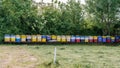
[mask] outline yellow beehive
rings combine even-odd
[[[52,40],[56,40],[57,38],[57,36],[55,35],[53,35],[51,36]]]
[[[9,35],[5,35],[4,40],[6,42],[10,42],[10,36]]]
[[[26,42],[26,35],[21,35],[21,42]]]
[[[10,38],[5,38],[4,42],[5,41],[6,42],[10,42]]]
[[[10,35],[5,35],[4,38],[5,43],[6,42],[10,42]]]
[[[41,42],[41,35],[37,35],[37,42]]]
[[[57,42],[61,42],[61,36],[57,36]]]
[[[98,37],[97,36],[93,36],[94,39],[98,39]]]
[[[12,41],[10,42],[15,42],[15,35],[11,35],[10,40]]]
[[[36,35],[32,35],[32,42],[37,42],[37,39]]]
[[[66,37],[64,36],[60,37],[63,38],[61,40],[62,42],[66,42]]]
[[[4,42],[5,41],[6,42],[10,42],[10,38],[5,38]]]
[[[46,42],[46,39],[44,38],[43,37],[41,41],[43,42]]]

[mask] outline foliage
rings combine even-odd
[[[37,8],[34,6],[30,6],[32,5],[32,1],[30,0],[16,0],[18,1],[14,0],[1,0],[0,7],[1,7],[0,10],[0,35],[3,37],[4,34],[28,34],[37,33],[36,29],[37,30],[36,24],[37,25],[38,23],[37,12]]]
[[[79,26],[83,26],[81,24],[83,21],[83,13],[81,7],[80,2],[75,2],[77,1],[70,0],[69,2],[65,4],[66,3],[61,3],[57,2],[59,3],[55,2],[59,5],[56,9],[54,6],[48,6],[43,9],[43,11],[44,11],[42,15],[44,16],[44,21],[46,21],[46,25],[45,23],[43,30],[42,31],[42,33],[47,34],[78,34],[82,33],[80,31],[81,27]]]
[[[45,4],[41,2],[42,3],[37,3],[32,0],[0,0],[0,40],[2,40],[5,33],[6,34],[53,34],[60,35],[64,34],[65,35],[69,35],[71,34],[78,35],[116,35],[113,33],[118,32],[119,28],[120,29],[118,26],[116,29],[116,25],[119,24],[120,20],[119,13],[120,15],[120,9],[119,11],[120,4],[120,0],[86,0],[86,4],[82,5],[80,2],[80,0],[77,1],[73,0],[68,0],[68,2],[67,3],[63,3],[59,1],[55,0],[52,0],[52,1],[48,6]]]
[[[120,1],[118,0],[86,0],[86,7],[87,13],[88,11],[90,15],[91,13],[91,18],[92,16],[95,22],[96,20],[98,27],[100,27],[102,29],[103,33],[103,35],[110,35],[112,31],[114,25],[119,21],[119,17],[116,16],[119,12]]]

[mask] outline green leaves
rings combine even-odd
[[[31,25],[28,25],[35,22],[36,24],[36,21],[35,21],[37,18],[37,10],[35,9],[38,9],[33,7],[35,6],[31,6],[32,4],[32,0],[24,0],[26,1],[22,0],[16,0],[18,1],[14,0],[2,0],[2,6],[0,12],[1,10],[0,14],[1,24],[2,27],[3,25],[5,26],[1,28],[1,30],[4,29],[3,33],[4,31],[4,33],[17,34],[24,34],[29,33],[30,30],[33,31],[35,30],[28,29],[34,27]]]
[[[117,11],[119,7],[118,5],[120,4],[119,1],[120,0],[86,0],[86,5],[87,3],[86,7],[88,7],[86,9],[91,15],[96,22],[102,24],[102,26],[101,26],[103,30],[103,35],[111,35],[111,33],[110,29],[113,29],[113,25],[116,25],[112,23],[116,23],[118,20],[118,18],[116,16],[118,12]]]
[[[86,4],[82,5],[81,4],[79,0],[78,1],[72,0],[68,0],[68,2],[67,3],[63,3],[57,0],[52,0],[51,5],[50,3],[48,7],[47,5],[42,3],[36,3],[31,0],[0,0],[0,35],[9,34],[60,34],[58,35],[67,34],[72,34],[77,35],[75,34],[84,35],[101,35],[101,34],[105,35],[109,35],[113,33],[114,33],[113,29],[116,30],[112,27],[116,26],[114,25],[120,22],[120,18],[118,14],[120,13],[119,9],[120,5],[120,0],[86,0]],[[117,29],[119,29],[118,27]]]

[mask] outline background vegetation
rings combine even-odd
[[[67,3],[63,3],[56,0],[52,0],[52,3],[48,4],[48,5],[42,2],[40,3],[35,3],[34,1],[30,0],[0,0],[0,37],[1,41],[4,35],[5,34],[54,34],[58,35],[56,34],[62,35],[60,34],[64,34],[87,35],[120,35],[120,0],[86,0],[86,4],[82,4],[81,5],[80,0],[77,1],[73,0],[68,0],[68,2]]]

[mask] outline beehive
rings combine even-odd
[[[41,42],[41,35],[37,35],[37,42]]]
[[[71,36],[71,38],[70,42],[75,42],[75,36]]]
[[[21,35],[21,42],[26,42],[26,35]]]
[[[47,42],[51,42],[51,35],[47,35],[46,38]]]
[[[111,41],[111,37],[109,36],[106,37],[106,42],[110,43]]]
[[[89,42],[93,42],[93,36],[89,36]]]
[[[37,36],[36,35],[32,35],[32,42],[37,42]]]
[[[16,40],[15,35],[11,35],[10,38],[11,42],[15,42]]]
[[[94,42],[98,42],[98,37],[97,36],[93,36],[93,40]]]
[[[77,43],[80,42],[80,36],[76,36],[76,38],[75,38]]]
[[[102,36],[103,40],[102,41],[104,44],[106,41],[106,36]]]
[[[61,35],[61,41],[63,42],[67,42],[66,39],[67,38],[63,35],[62,37]]]
[[[4,36],[4,41],[6,42],[10,42],[10,34],[9,36],[8,34]]]
[[[85,37],[85,42],[89,42],[89,39],[88,38],[90,37],[86,36]]]
[[[71,42],[70,41],[71,36],[69,35],[66,36],[67,42]]]
[[[43,35],[42,36],[41,42],[45,43],[46,41],[47,43],[46,37],[47,36]]]
[[[51,35],[52,40],[56,40],[57,38],[57,36],[55,35]]]
[[[85,36],[81,36],[80,38],[81,42],[85,42]]]
[[[103,39],[102,36],[98,36],[98,41],[99,43],[102,42]]]
[[[31,35],[26,35],[26,41],[28,42],[32,42],[32,38]]]
[[[21,42],[21,40],[20,35],[16,35],[16,42]]]
[[[57,42],[61,42],[61,36],[58,35],[57,38]]]

